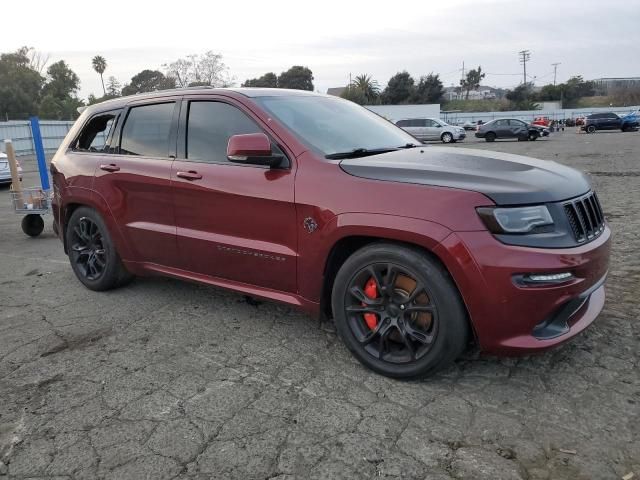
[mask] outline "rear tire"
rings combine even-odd
[[[103,291],[115,288],[129,282],[133,277],[125,268],[116,250],[105,223],[99,214],[93,209],[86,207],[81,207],[74,211],[70,218],[65,232],[71,266],[78,280],[86,287],[95,291]]]
[[[494,142],[496,138],[496,134],[492,132],[490,132],[485,135],[485,141],[488,142]]]
[[[405,379],[425,377],[453,362],[466,348],[469,333],[466,312],[458,291],[445,268],[429,255],[419,249],[387,243],[376,243],[364,247],[348,258],[337,273],[332,292],[332,306],[337,331],[347,347],[361,363],[376,372],[386,376]],[[370,296],[371,281],[374,285],[375,297]],[[371,308],[377,313],[362,313]]]

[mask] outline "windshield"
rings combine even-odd
[[[372,112],[352,102],[337,98],[314,96],[293,96],[258,97],[253,99],[306,143],[319,151],[324,155],[328,155],[360,149],[373,150],[402,147],[410,143],[417,143],[415,139],[401,129]]]

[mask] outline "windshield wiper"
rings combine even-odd
[[[375,155],[395,151],[400,149],[411,148],[416,147],[416,144],[409,143],[399,147],[390,147],[373,149],[359,148],[354,149],[350,151],[344,152],[339,152],[325,155],[325,158],[330,159],[339,159],[356,158]]]

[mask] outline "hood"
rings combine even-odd
[[[406,150],[402,150],[366,157],[342,160],[339,165],[346,173],[359,177],[378,180],[446,187],[468,190],[484,194],[499,205],[511,205],[556,202],[581,195],[590,190],[590,185],[585,175],[578,171],[551,161],[545,161],[523,156],[475,149],[443,147],[419,147]]]

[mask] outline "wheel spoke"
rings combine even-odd
[[[89,253],[88,248],[86,245],[77,244],[73,244],[71,248],[72,248],[72,250],[81,254],[87,254]]]
[[[416,353],[414,347],[411,342],[411,341],[403,324],[400,323],[398,326],[398,330],[402,339],[403,342],[410,354],[411,358],[411,360],[415,360],[416,356]]]
[[[397,276],[397,272],[396,268],[392,265],[388,263],[385,279],[384,278],[385,290],[391,294],[394,289]]]
[[[353,286],[350,290],[351,295],[357,299],[358,301],[367,305],[380,305],[381,301],[378,299],[373,299],[366,295],[363,290],[360,286]]]
[[[378,314],[383,309],[378,305],[371,304],[369,305],[351,305],[346,307],[347,312],[352,313],[371,313]]]
[[[404,328],[407,335],[419,342],[426,345],[431,343],[433,339],[433,335],[428,334],[420,331],[416,329],[412,326],[406,323]]]
[[[420,312],[424,312],[433,313],[435,308],[431,305],[410,304],[405,306],[405,313]]]
[[[379,292],[383,292],[384,290],[384,282],[382,277],[375,265],[372,265],[367,269],[371,276],[374,280],[376,284],[377,291]]]
[[[406,301],[407,303],[411,303],[418,297],[420,293],[424,292],[424,287],[420,281],[416,279],[416,284],[414,289],[409,296]]]
[[[392,329],[391,324],[386,324],[384,328],[379,330],[378,353],[378,359],[382,359],[383,354],[387,351],[388,347],[388,337]]]

